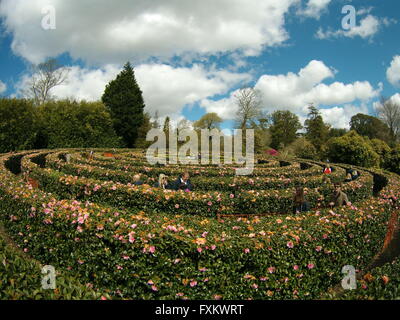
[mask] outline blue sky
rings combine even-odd
[[[120,6],[101,0],[71,1],[67,4],[57,0],[32,0],[28,3],[22,0],[3,0],[0,6],[1,27],[0,48],[0,96],[20,96],[30,77],[28,65],[42,61],[47,57],[56,57],[71,68],[69,83],[53,90],[54,97],[99,100],[105,84],[115,76],[126,61],[130,60],[135,67],[137,78],[144,94],[148,113],[153,114],[157,109],[162,117],[168,115],[177,121],[183,117],[194,121],[206,112],[216,112],[226,120],[223,127],[230,127],[235,113],[235,91],[243,85],[251,85],[263,93],[263,109],[269,113],[279,109],[288,109],[298,114],[301,120],[305,120],[307,103],[314,102],[321,110],[326,121],[337,127],[346,126],[351,116],[359,112],[374,114],[374,105],[382,94],[400,103],[400,45],[397,39],[400,32],[400,2],[393,0],[275,0],[237,0],[203,1],[201,7],[194,1],[185,1],[185,5],[176,0],[147,2],[142,0],[120,2]],[[356,26],[351,30],[342,30],[342,7],[351,4],[356,11]],[[51,19],[50,11],[41,12],[48,5],[54,7],[56,30],[44,30],[41,24],[43,18]]]

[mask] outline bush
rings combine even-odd
[[[104,105],[99,102],[79,102],[64,100],[66,101],[53,101],[39,107],[40,131],[41,138],[45,140],[41,144],[48,148],[57,148],[104,147],[118,147],[120,144],[120,140],[117,136],[113,128],[111,118]]]
[[[335,138],[330,139],[327,144],[327,154],[329,158],[332,162],[345,163],[365,167],[378,167],[380,159],[379,156],[373,149],[369,142],[355,132],[355,131],[351,131],[345,135],[341,137]]]
[[[389,153],[387,153],[384,160],[384,165],[383,163],[384,168],[395,173],[400,174],[400,145],[397,145],[396,147],[392,149]]]
[[[315,159],[313,160],[319,159],[319,157],[316,149],[314,145],[305,138],[303,137],[297,139],[285,149],[291,154],[299,158],[308,159]]]
[[[34,146],[37,132],[37,125],[35,121],[36,117],[36,111],[31,102],[27,100],[12,99],[0,98],[0,153],[19,150],[30,149]]]

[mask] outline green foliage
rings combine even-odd
[[[295,140],[297,136],[297,131],[302,128],[298,116],[289,111],[275,111],[271,116],[271,121],[272,125],[270,126],[271,140],[271,148],[278,149],[282,145],[287,146]]]
[[[136,147],[139,148],[146,148],[150,146],[152,142],[150,141],[146,141],[146,136],[148,132],[152,129],[153,125],[150,120],[150,117],[148,113],[144,113],[143,124],[139,127],[138,132],[138,138],[136,143]]]
[[[389,153],[386,154],[384,160],[384,165],[383,163],[384,168],[395,173],[400,174],[400,145],[397,145],[396,147],[392,149]]]
[[[304,125],[306,129],[306,137],[312,144],[315,148],[318,153],[321,153],[324,145],[328,139],[329,135],[329,131],[330,127],[324,123],[323,119],[318,109],[312,105],[310,105],[309,110],[308,118],[305,122]]]
[[[391,140],[390,130],[388,126],[384,122],[377,118],[369,115],[359,113],[351,118],[350,125],[352,130],[356,131],[359,135],[367,137],[371,139],[379,139],[388,142]]]
[[[379,166],[380,159],[378,154],[374,151],[370,143],[361,136],[354,131],[350,131],[350,132],[343,136],[338,138],[333,138],[328,141],[327,146],[327,154],[329,158],[333,162],[344,163],[366,167],[370,167]]]
[[[43,105],[38,108],[40,132],[40,136],[45,139],[45,145],[41,147],[54,148],[58,148],[62,147],[66,148],[89,147],[118,147],[120,143],[118,138],[115,134],[110,116],[103,104],[99,102],[78,102],[66,100],[62,101],[52,101]]]
[[[102,99],[103,102],[107,107],[110,112],[114,128],[118,136],[122,137],[124,142],[127,147],[133,147],[135,144],[138,137],[138,131],[144,121],[144,108],[145,106],[141,91],[136,81],[133,69],[129,62],[124,67],[120,74],[106,86]]]
[[[215,128],[218,129],[220,124],[223,120],[215,113],[208,113],[204,115],[198,120],[199,121],[194,122],[193,127],[196,129],[208,129],[210,130]]]
[[[313,144],[304,137],[302,137],[297,139],[289,145],[286,149],[289,153],[299,158],[316,160],[320,158],[317,150]]]
[[[25,100],[0,98],[0,152],[6,152],[33,148],[37,133],[36,112],[31,101]]]

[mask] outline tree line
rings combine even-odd
[[[159,123],[158,111],[151,117],[145,110],[145,105],[141,90],[136,82],[133,66],[128,62],[114,80],[110,81],[106,87],[100,101],[94,102],[66,100],[55,100],[51,95],[51,89],[67,80],[68,69],[57,64],[54,58],[34,67],[34,75],[31,79],[24,99],[8,98],[0,98],[0,152],[46,148],[112,147],[145,148],[152,142],[146,142],[146,134],[152,128],[162,129],[167,135],[172,129],[177,131],[191,128],[195,130],[219,128],[223,120],[215,113],[208,113],[193,123],[183,118],[173,129],[170,118],[166,117],[163,124]],[[302,126],[297,115],[288,110],[278,110],[270,114],[263,111],[261,93],[254,88],[244,87],[235,94],[237,109],[235,120],[235,128],[244,130],[253,129],[255,134],[255,152],[263,152],[269,148],[277,149],[282,154],[305,158],[341,162],[363,166],[380,167],[399,172],[400,149],[399,145],[400,131],[400,106],[388,99],[382,97],[375,116],[360,113],[352,117],[350,123],[350,130],[334,128],[324,122],[321,113],[313,104],[309,105],[307,118]]]

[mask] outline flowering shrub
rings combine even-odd
[[[371,197],[373,177],[364,171],[360,179],[344,186],[352,201],[351,205],[332,210],[319,208],[303,214],[282,214],[263,217],[214,219],[215,213],[271,213],[290,204],[294,191],[289,189],[243,190],[238,195],[227,192],[166,192],[149,187],[136,187],[116,182],[71,175],[49,168],[44,169],[31,162],[29,155],[22,158],[22,168],[39,181],[39,188],[32,188],[21,177],[10,172],[3,163],[11,156],[0,157],[0,217],[7,231],[18,245],[43,264],[50,264],[61,270],[67,270],[76,275],[80,283],[87,283],[117,298],[146,299],[317,299],[330,287],[340,282],[342,266],[350,264],[362,270],[382,247],[391,210],[389,196],[399,196],[400,190],[397,176],[385,174],[389,183],[381,192],[380,197]],[[325,201],[323,192],[308,190],[307,197],[316,201]]]

